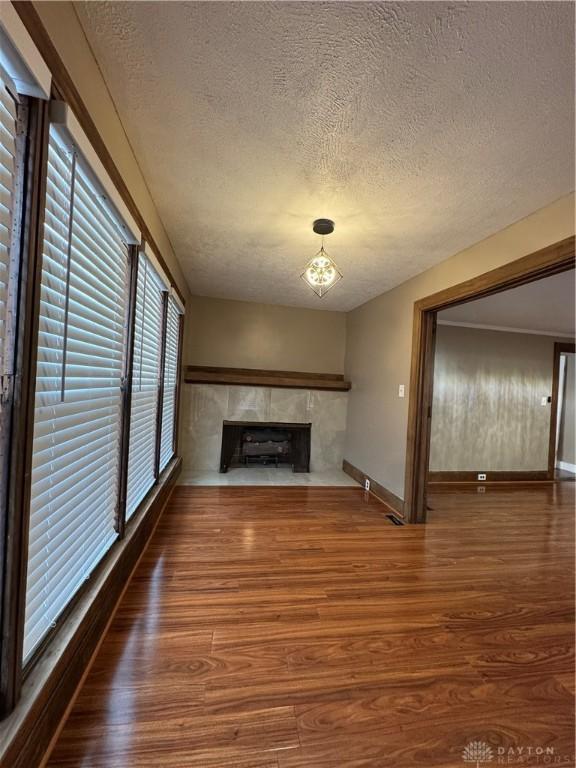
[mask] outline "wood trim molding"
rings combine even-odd
[[[431,310],[438,311],[453,305],[493,294],[574,268],[575,244],[575,237],[571,236],[563,240],[508,263],[502,266],[423,298],[414,304],[420,310]]]
[[[161,352],[159,370],[158,392],[156,413],[155,430],[155,450],[154,473],[157,479],[160,473],[160,461],[163,411],[164,389],[164,382],[166,363],[166,340],[168,316],[168,308],[169,296],[168,292],[163,292],[162,297],[161,343]]]
[[[404,502],[400,498],[362,471],[344,459],[342,466],[343,471],[363,486],[366,480],[370,480],[370,492],[399,517],[404,518]]]
[[[150,246],[182,302],[185,306],[185,299],[159,249],[124,180],[102,138],[82,98],[32,3],[27,0],[13,0],[12,4],[52,74],[53,87],[57,92],[59,97],[70,106],[97,154],[141,231],[142,236]]]
[[[318,374],[307,372],[277,371],[272,370],[195,366],[187,365],[184,379],[186,383],[203,383],[227,385],[258,386],[277,388],[285,388],[334,391],[349,391],[351,387],[350,382],[345,381],[343,374]]]
[[[571,236],[561,241],[478,276],[416,301],[414,305],[411,368],[409,393],[404,505],[404,510],[407,521],[413,523],[426,522],[426,488],[428,480],[428,462],[430,439],[430,421],[432,401],[432,376],[434,360],[434,329],[436,321],[436,312],[447,307],[499,292],[574,268],[575,264],[575,237]]]
[[[552,392],[551,401],[549,442],[548,455],[548,477],[550,480],[554,479],[556,466],[556,436],[558,425],[557,413],[558,409],[559,399],[560,360],[562,353],[572,353],[576,352],[576,343],[557,342],[554,344]]]
[[[42,657],[24,684],[21,697],[15,709],[0,725],[0,763],[15,768],[34,768],[40,765],[83,678],[125,588],[169,499],[181,469],[181,458],[175,458],[164,472],[149,499],[128,525],[124,540],[117,542],[89,589],[77,604],[60,631],[55,634],[50,646],[50,651]]]
[[[178,345],[178,354],[176,378],[175,404],[174,425],[174,431],[173,450],[177,456],[179,449],[180,427],[181,400],[182,384],[182,366],[183,356],[184,334],[184,316],[179,314]]]
[[[409,406],[406,463],[404,511],[408,523],[424,522],[426,513],[426,477],[429,456],[435,343],[436,318],[435,313],[422,311],[415,304],[413,316],[413,329],[411,375],[409,389]]]
[[[126,522],[126,512],[128,477],[132,392],[137,293],[139,262],[139,251],[138,246],[130,246],[128,251],[129,267],[129,278],[127,312],[127,319],[125,331],[125,345],[126,353],[124,363],[122,389],[122,420],[119,459],[119,488],[116,521],[116,529],[121,539],[124,537]]]
[[[46,102],[32,99],[30,105],[27,170],[25,185],[25,210],[21,244],[22,256],[15,356],[16,372],[13,396],[13,414],[10,437],[9,478],[4,529],[6,556],[3,560],[0,657],[0,717],[13,708],[19,696],[22,680],[22,652],[25,618],[29,515],[22,513],[30,507],[30,489],[36,380],[37,346],[41,284],[42,254],[42,235],[48,147],[48,114]]]
[[[542,481],[549,482],[548,472],[546,470],[540,471],[492,471],[484,472],[486,475],[486,480],[478,480],[478,473],[483,471],[479,470],[477,471],[430,471],[428,474],[428,482],[432,484],[441,483],[471,483],[479,485],[483,485],[495,482],[529,482]]]

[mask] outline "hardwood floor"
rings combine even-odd
[[[463,768],[463,750],[470,741],[485,741],[493,751],[493,765],[573,765],[574,647],[574,483],[550,485],[460,489],[433,493],[428,525],[395,527],[383,516],[387,509],[357,488],[177,488],[129,587],[50,758],[52,768],[170,767],[189,768]]]

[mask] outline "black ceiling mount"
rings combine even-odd
[[[321,218],[314,221],[313,224],[313,231],[317,234],[322,235],[326,235],[331,234],[334,230],[335,226],[333,220]]]

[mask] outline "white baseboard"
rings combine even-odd
[[[556,463],[556,467],[565,471],[567,471],[571,473],[576,474],[576,464],[572,464],[570,463],[557,460]]]

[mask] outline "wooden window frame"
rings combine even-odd
[[[404,498],[404,514],[408,523],[425,523],[427,508],[426,499],[427,491],[435,343],[436,313],[443,309],[497,293],[572,269],[575,265],[575,238],[572,236],[471,279],[421,299],[414,303],[412,348]]]
[[[17,371],[14,381],[14,416],[9,441],[9,464],[13,467],[7,492],[8,501],[0,529],[5,565],[0,581],[2,603],[0,645],[0,720],[9,714],[17,703],[24,681],[90,588],[89,582],[81,587],[63,611],[54,629],[47,635],[24,667],[22,661],[26,600],[29,515],[31,492],[37,352],[43,253],[43,233],[50,120],[48,102],[31,99],[29,141],[25,208],[26,214],[22,228],[22,251],[21,282],[18,319],[19,328],[15,355]],[[129,274],[125,337],[125,358],[123,370],[121,432],[116,529],[121,541],[126,535],[126,505],[136,307],[136,297],[140,246],[128,246]],[[169,291],[163,291],[161,366],[156,422],[155,485],[142,501],[132,519],[139,517],[138,512],[145,508],[158,509],[157,493],[166,339]],[[171,486],[181,463],[174,456],[164,474]],[[92,573],[93,580],[106,568],[112,549]],[[180,342],[178,361],[178,371],[182,365],[182,347]],[[180,335],[183,327],[181,315]]]
[[[180,313],[179,318],[178,347],[178,357],[176,377],[175,402],[174,427],[174,432],[173,445],[174,455],[178,455],[179,445],[179,436],[180,432],[179,428],[180,414],[181,413],[180,406],[182,375],[183,366],[182,361],[183,357],[184,327],[185,315]]]
[[[166,351],[167,331],[168,315],[169,291],[164,291],[162,297],[162,315],[161,338],[161,354],[159,370],[159,376],[156,419],[156,434],[155,457],[154,473],[156,483],[159,481],[160,474],[161,432],[162,434],[164,386],[164,381],[166,362]]]
[[[13,415],[8,439],[9,451],[9,465],[7,497],[1,544],[4,552],[4,571],[2,581],[2,622],[0,638],[0,717],[6,716],[12,710],[18,700],[22,683],[22,654],[25,618],[29,515],[37,351],[37,347],[42,261],[42,238],[46,182],[49,127],[48,102],[29,98],[28,136],[25,163],[24,216],[21,235],[21,257],[16,335],[15,340],[15,372],[12,396]]]
[[[125,347],[126,351],[122,381],[122,401],[121,434],[119,462],[119,479],[118,502],[116,521],[116,528],[120,539],[124,538],[126,526],[126,515],[128,472],[128,465],[130,434],[133,370],[136,309],[137,288],[140,246],[129,246],[129,278],[128,301],[127,323],[125,339]]]

